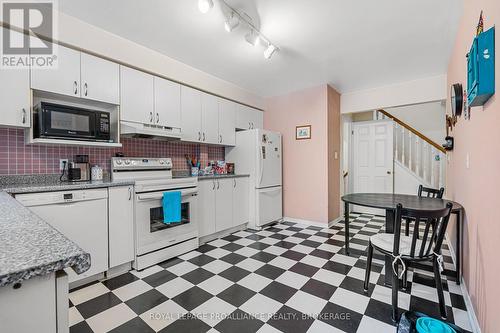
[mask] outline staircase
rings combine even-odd
[[[446,157],[446,151],[439,145],[418,131],[391,114],[383,110],[377,110],[375,116],[377,120],[388,119],[393,120],[394,126],[394,162],[415,177],[417,181],[425,186],[436,188],[444,187],[445,183]]]

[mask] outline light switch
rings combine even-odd
[[[334,153],[334,159],[337,160],[338,158],[338,153],[336,150]]]
[[[469,169],[470,167],[470,156],[468,152],[466,155],[466,168]]]

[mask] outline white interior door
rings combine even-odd
[[[371,121],[365,122],[353,123],[353,169],[354,173],[353,178],[353,187],[354,193],[393,193],[393,125],[392,121]],[[355,206],[352,210],[374,214],[385,214],[381,210]]]

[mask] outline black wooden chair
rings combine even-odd
[[[440,189],[437,189],[425,187],[423,185],[419,185],[418,192],[418,196],[421,197],[437,198],[442,199],[445,190],[442,186]],[[410,225],[413,220],[410,218],[406,218],[406,222],[405,233],[406,236],[409,236],[409,233]]]
[[[364,285],[365,292],[368,290],[373,254],[374,249],[386,255],[392,256],[393,260],[392,297],[392,318],[396,323],[398,319],[398,301],[399,279],[405,275],[406,269],[411,263],[426,261],[432,261],[439,302],[440,314],[444,319],[447,317],[440,272],[442,263],[441,248],[451,212],[452,204],[448,203],[445,209],[433,211],[413,210],[403,208],[401,204],[397,204],[395,219],[394,234],[380,233],[370,237],[367,256],[367,261]],[[412,218],[415,222],[414,231],[411,237],[400,234],[403,216]],[[420,223],[425,227],[422,237],[417,238]],[[398,267],[402,266],[401,273]]]

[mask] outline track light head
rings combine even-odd
[[[266,59],[270,59],[273,55],[273,54],[278,52],[279,50],[275,45],[271,44],[270,43],[264,52],[264,56]]]
[[[231,12],[229,16],[226,18],[224,26],[226,31],[229,32],[233,31],[234,29],[238,27],[239,23],[239,19],[237,15],[236,16],[234,12]]]
[[[202,12],[204,14],[209,12],[213,7],[214,5],[213,0],[198,0],[198,7],[201,13]]]
[[[259,35],[256,31],[252,29],[249,33],[246,34],[245,38],[248,43],[254,46],[258,45],[260,40],[260,36]]]

